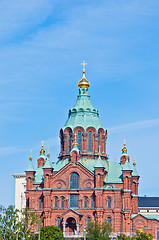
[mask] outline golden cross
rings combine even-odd
[[[44,145],[44,141],[42,141],[42,148]]]
[[[86,64],[84,60],[83,63],[80,64],[83,65],[83,72],[85,69],[85,65],[86,67],[87,63]]]

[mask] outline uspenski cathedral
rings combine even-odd
[[[136,167],[136,163],[131,164],[127,148],[125,142],[122,149],[121,156],[118,162],[109,161],[107,153],[107,130],[103,127],[99,117],[98,111],[92,104],[89,93],[90,82],[85,78],[85,62],[83,62],[83,78],[78,82],[79,92],[74,107],[69,110],[67,121],[60,131],[60,151],[57,163],[52,162],[49,151],[46,156],[43,143],[37,163],[37,168],[33,168],[32,157],[29,158],[29,164],[26,170],[26,204],[30,210],[43,216],[42,226],[53,225],[60,227],[64,234],[65,238],[70,237],[79,237],[83,236],[90,221],[97,217],[101,222],[106,219],[112,225],[114,237],[121,232],[128,234],[140,229],[155,236],[156,226],[159,230],[159,216],[148,215],[148,217],[143,214],[138,214],[138,194],[139,176]]]

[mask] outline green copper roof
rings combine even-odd
[[[43,184],[44,180],[43,175],[43,166],[40,166],[40,167],[36,169],[35,177],[34,184]]]
[[[98,160],[92,158],[88,159],[84,158],[81,158],[78,162],[80,163],[90,171],[93,173],[94,173],[94,167],[98,165]],[[108,161],[104,160],[101,160],[100,164],[99,162],[100,166],[105,167],[106,172],[108,168],[107,164],[108,166]]]
[[[139,176],[138,172],[137,171],[136,166],[133,165],[133,169],[132,176]]]
[[[159,215],[155,214],[148,214],[150,213],[146,214],[140,214],[142,213],[138,214],[132,214],[131,217],[132,219],[138,215],[144,216],[145,218],[150,219],[158,220],[159,222]]]
[[[129,164],[128,160],[124,163],[126,164],[121,164],[122,168],[122,170],[132,170],[130,166],[130,162]]]
[[[52,165],[50,161],[50,158],[48,157],[43,168],[52,168]]]
[[[65,124],[63,129],[67,128],[65,127],[70,127],[73,131],[73,129],[78,126],[82,126],[85,130],[89,127],[91,126],[95,128],[97,131],[99,128],[103,128],[103,127],[99,118],[98,110],[94,108],[90,99],[89,93],[89,89],[85,87],[81,87],[79,90],[79,94],[77,98],[77,100],[73,108],[69,110],[68,118]]]
[[[30,160],[27,168],[26,171],[35,171],[33,165],[32,160]]]
[[[100,155],[97,161],[96,160],[96,165],[93,167],[98,168],[103,168],[104,167],[105,169],[105,164],[103,162],[101,158],[101,157]]]

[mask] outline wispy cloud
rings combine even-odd
[[[131,131],[139,129],[150,128],[154,127],[159,126],[159,119],[153,119],[151,120],[147,120],[135,122],[129,123],[122,125],[112,127],[108,127],[108,129],[111,134],[115,134],[123,131]]]

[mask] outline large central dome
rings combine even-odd
[[[68,127],[69,127],[73,130],[75,127],[80,126],[84,128],[86,130],[89,126],[94,127],[97,131],[99,128],[103,128],[103,127],[99,118],[99,114],[97,109],[94,108],[92,103],[90,99],[89,93],[89,89],[88,89],[90,85],[89,81],[85,78],[85,71],[83,71],[83,77],[79,82],[78,84],[79,88],[79,94],[77,98],[77,100],[73,108],[69,110],[69,113],[68,118],[64,126],[63,130]]]

